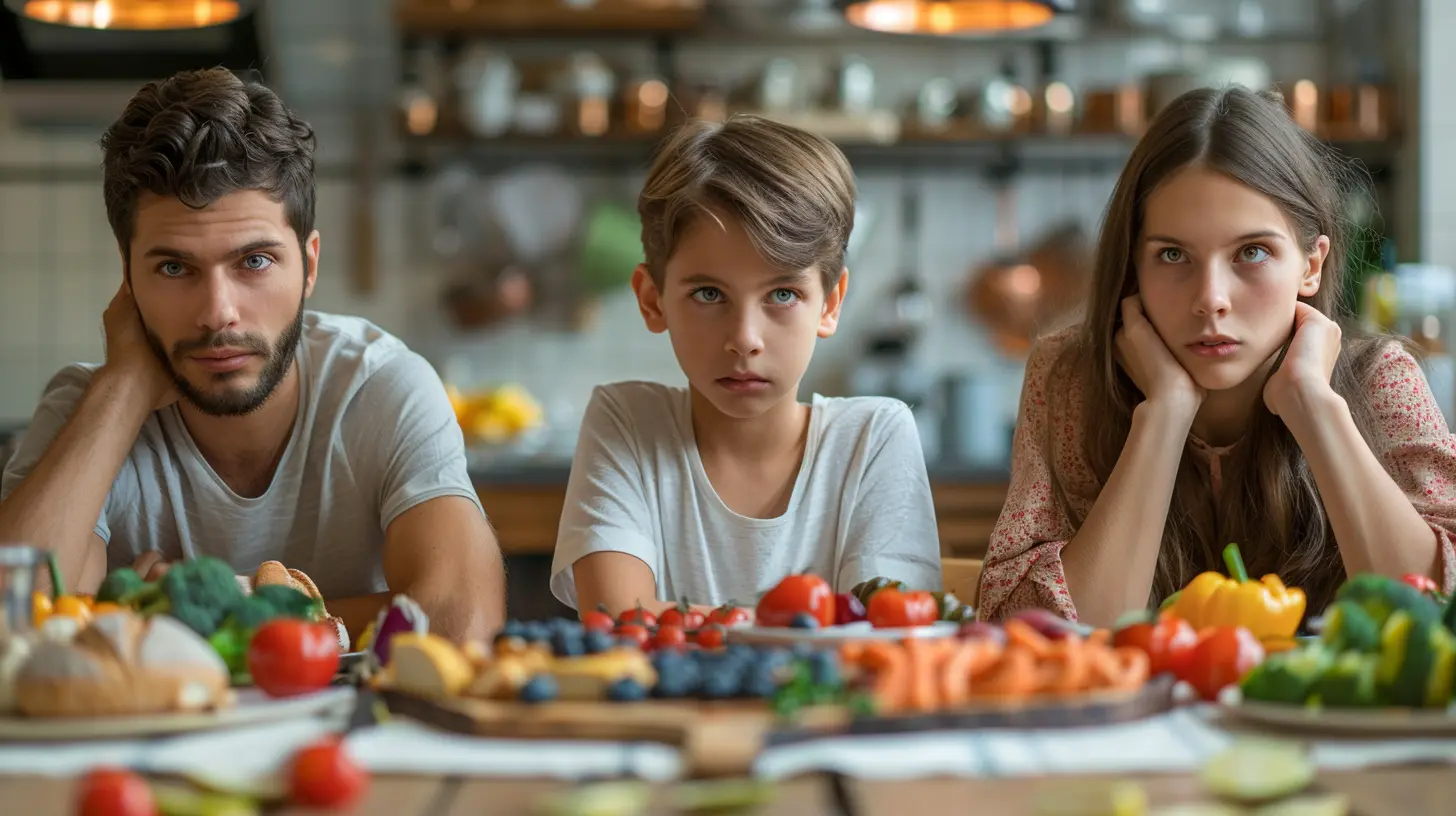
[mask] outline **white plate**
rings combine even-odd
[[[1444,709],[1421,709],[1398,707],[1372,708],[1342,708],[1330,707],[1314,708],[1301,705],[1242,700],[1236,689],[1220,697],[1220,711],[1230,718],[1267,726],[1342,734],[1433,735],[1456,735],[1456,702]]]
[[[727,641],[732,642],[765,645],[792,645],[797,643],[838,642],[861,640],[901,640],[909,638],[939,639],[954,636],[959,629],[960,624],[952,621],[938,621],[927,626],[903,628],[875,628],[867,620],[855,623],[814,629],[804,629],[788,627],[740,626],[727,628]]]
[[[349,686],[340,686],[298,697],[275,699],[254,688],[235,689],[236,702],[230,707],[208,712],[106,717],[48,718],[33,718],[21,716],[0,716],[0,742],[74,740],[130,738],[208,730],[317,716],[348,714],[354,705],[356,690]]]

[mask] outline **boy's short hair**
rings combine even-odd
[[[801,129],[756,116],[736,115],[721,123],[698,120],[687,122],[666,140],[652,164],[638,202],[646,267],[658,287],[663,286],[666,263],[688,225],[714,208],[738,218],[760,255],[774,266],[786,270],[819,269],[826,293],[837,284],[854,220],[856,189],[852,168],[843,153],[832,141]]]

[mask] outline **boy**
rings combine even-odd
[[[583,420],[555,550],[551,586],[557,599],[582,611],[604,604],[614,615],[638,605],[656,613],[683,598],[706,607],[736,600],[748,606],[787,575],[809,570],[841,591],[880,574],[929,591],[940,587],[939,543],[919,435],[906,405],[886,397],[815,398],[806,406],[795,397],[818,338],[834,334],[848,283],[843,254],[853,225],[855,188],[852,171],[841,151],[826,139],[770,120],[737,116],[724,124],[691,123],[672,136],[656,158],[639,199],[645,259],[634,271],[633,286],[648,330],[667,334],[688,382],[687,390],[631,381],[596,388]]]

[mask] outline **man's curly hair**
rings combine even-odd
[[[311,126],[294,116],[270,89],[258,82],[246,81],[225,68],[183,72],[142,87],[100,139],[104,172],[103,193],[108,219],[124,256],[129,254],[138,200],[142,192],[177,198],[189,207],[202,208],[230,193],[255,189],[284,204],[287,220],[302,244],[313,231],[315,213],[314,136]]]

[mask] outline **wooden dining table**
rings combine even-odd
[[[901,813],[1034,814],[1043,797],[1075,797],[1090,787],[1118,779],[1141,784],[1152,807],[1208,800],[1196,777],[1187,773],[1107,777],[1071,776],[982,779],[962,778],[901,781],[857,780],[825,775],[806,776],[780,783],[773,799],[753,812],[759,816],[882,816]],[[570,789],[570,784],[549,780],[382,776],[372,780],[364,796],[349,809],[333,812],[353,816],[476,816],[480,814],[539,814],[541,805],[553,795]],[[1444,764],[1323,773],[1317,779],[1313,790],[1348,795],[1351,816],[1420,816],[1452,813],[1456,795],[1456,767]],[[75,779],[0,776],[0,812],[36,816],[65,816],[74,813]],[[665,816],[673,813],[667,787],[658,787],[647,814]],[[284,806],[266,812],[283,816],[320,816],[321,811]]]

